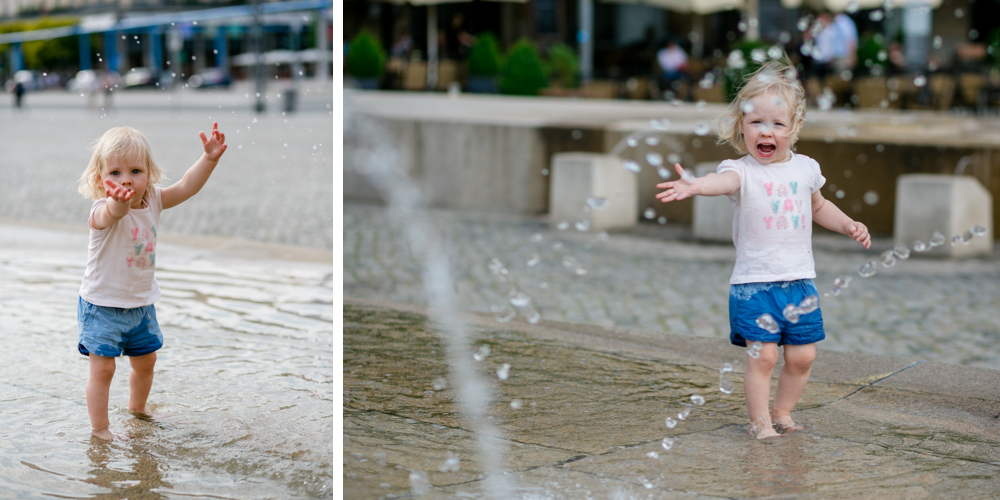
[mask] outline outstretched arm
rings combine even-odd
[[[812,204],[813,220],[825,228],[851,237],[862,244],[866,249],[870,248],[871,239],[867,227],[863,224],[853,220],[844,213],[835,205],[824,198],[819,190],[812,194]]]
[[[134,191],[124,187],[109,179],[104,180],[107,200],[105,204],[97,208],[94,213],[91,225],[95,230],[101,230],[115,224],[129,212],[132,199],[134,195]]]
[[[740,176],[734,171],[726,171],[721,174],[715,173],[710,173],[703,177],[697,178],[690,181],[684,179],[683,174],[683,169],[679,164],[675,164],[675,170],[682,176],[680,180],[661,183],[655,187],[666,189],[655,196],[664,203],[672,201],[682,200],[695,195],[709,196],[730,195],[740,188]]]
[[[198,132],[204,147],[204,153],[199,159],[184,175],[178,182],[162,190],[162,203],[164,209],[176,206],[198,193],[205,184],[213,171],[222,155],[228,147],[225,143],[225,135],[218,131],[218,125],[215,121],[210,138],[203,132]]]

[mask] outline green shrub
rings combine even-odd
[[[378,38],[366,30],[362,30],[352,39],[346,62],[348,73],[357,78],[377,78],[383,74],[386,59],[385,52]]]
[[[25,68],[41,70],[52,70],[76,63],[78,59],[78,41],[76,36],[24,42],[22,46]],[[35,21],[16,21],[0,25],[0,33],[29,31],[75,25],[79,21],[75,18],[48,18]],[[0,45],[0,51],[6,52],[9,44]]]
[[[499,75],[501,72],[502,60],[498,42],[495,36],[489,32],[485,32],[478,36],[471,48],[468,59],[468,76],[483,76],[490,77]]]
[[[884,37],[880,34],[865,36],[860,42],[857,51],[858,69],[863,72],[874,75],[879,75],[884,73],[884,69],[888,58],[888,54],[884,44]]]
[[[579,67],[577,55],[572,48],[565,44],[560,43],[552,46],[549,50],[549,66],[551,70],[551,77],[557,81],[563,88],[576,88],[578,84],[578,77]]]
[[[732,102],[744,85],[746,77],[759,69],[766,60],[768,47],[764,42],[756,41],[743,41],[733,45],[724,73],[724,88],[727,102]],[[742,59],[733,56],[736,51],[742,53]],[[765,60],[760,60],[760,54],[764,54]],[[741,61],[741,64],[734,64]]]
[[[545,69],[534,45],[528,40],[522,39],[512,46],[501,72],[500,91],[505,94],[534,96],[549,84]]]

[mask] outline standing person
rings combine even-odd
[[[23,96],[25,93],[25,87],[23,83],[18,81],[15,84],[13,91],[15,95],[15,106],[18,111],[22,111],[23,100]]]
[[[685,78],[687,69],[688,59],[687,55],[675,40],[670,39],[664,48],[657,52],[657,60],[661,70],[660,76],[663,83],[662,88],[677,91],[678,83]]]
[[[855,239],[868,249],[871,243],[868,229],[825,199],[820,190],[825,181],[816,160],[792,152],[805,119],[806,105],[803,88],[790,74],[788,62],[768,62],[748,78],[735,100],[728,106],[727,119],[720,126],[719,143],[729,143],[743,158],[722,161],[716,172],[700,178],[690,178],[678,164],[674,166],[683,179],[656,185],[666,190],[655,196],[665,203],[694,196],[728,196],[734,210],[733,238],[737,253],[731,283],[729,307],[732,345],[759,344],[750,349],[744,387],[751,432],[759,439],[778,436],[780,431],[801,430],[790,416],[805,387],[816,352],[815,343],[825,338],[814,279],[816,275],[811,245],[812,222]],[[768,410],[771,376],[777,360],[779,345],[784,345],[784,361],[772,410]],[[811,301],[816,307],[805,307]]]
[[[162,177],[162,171],[153,160],[148,142],[140,132],[130,127],[119,127],[108,130],[97,142],[89,164],[79,181],[79,192],[94,200],[89,217],[90,238],[87,265],[79,292],[78,307],[79,338],[78,351],[89,358],[89,378],[85,389],[92,436],[105,440],[116,439],[109,428],[108,406],[109,389],[116,367],[116,356],[130,356],[129,393],[128,410],[140,414],[148,414],[146,403],[151,387],[157,350],[164,344],[153,304],[161,295],[154,275],[160,211],[185,202],[203,187],[227,148],[225,137],[214,122],[210,138],[199,131],[204,153],[176,184],[162,189],[156,185]]]
[[[824,10],[817,17],[817,21],[822,26],[815,37],[811,53],[815,74],[822,80],[829,74],[833,73],[838,74],[848,70],[852,70],[856,64],[856,55],[858,44],[858,34],[856,26],[849,16],[843,13],[834,16],[830,10]]]

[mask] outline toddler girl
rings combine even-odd
[[[812,279],[816,276],[811,244],[812,222],[851,237],[869,249],[871,239],[865,225],[853,220],[821,195],[825,180],[816,161],[792,151],[805,118],[805,94],[787,63],[769,62],[747,78],[746,83],[730,106],[720,128],[719,143],[729,143],[743,158],[722,161],[716,172],[697,179],[664,182],[656,186],[665,190],[655,196],[665,203],[697,195],[708,196],[728,195],[734,210],[733,239],[737,251],[735,266],[731,276],[730,307],[731,343],[745,347],[748,342],[759,343],[759,354],[751,348],[743,386],[752,432],[759,439],[781,435],[777,432],[803,429],[789,417],[804,389],[816,352],[815,343],[825,337],[820,309],[808,303],[818,304],[818,293]],[[768,411],[771,376],[777,360],[779,345],[784,345],[784,361],[772,410]],[[674,167],[682,175],[684,171],[679,164]]]
[[[120,127],[109,130],[97,141],[89,164],[79,181],[79,192],[94,200],[89,218],[90,235],[87,266],[80,289],[78,302],[79,352],[89,357],[89,377],[86,389],[86,398],[93,436],[105,440],[115,439],[109,428],[108,405],[110,384],[116,367],[115,357],[126,355],[130,357],[129,392],[129,411],[146,415],[146,401],[151,388],[156,352],[164,343],[153,304],[161,296],[154,274],[160,211],[186,201],[203,187],[226,149],[225,138],[214,122],[211,137],[199,132],[205,154],[184,174],[180,181],[167,188],[157,187],[163,173],[153,160],[148,142],[140,132],[130,127]]]

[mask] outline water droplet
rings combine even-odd
[[[609,205],[609,201],[607,198],[599,197],[591,197],[586,200],[587,205],[592,208],[598,210],[602,210],[606,209]]]
[[[657,221],[660,225],[665,225],[667,222],[667,218],[662,216],[658,218]]]
[[[516,292],[510,298],[510,304],[516,307],[521,308],[525,307],[531,304],[531,299],[528,295],[523,292]]]
[[[863,201],[867,204],[871,206],[876,205],[879,201],[879,196],[877,192],[873,190],[868,190],[870,191],[865,192],[863,196]]]
[[[917,252],[924,252],[929,250],[929,248],[927,244],[922,241],[918,240],[916,240],[913,244],[913,250]]]
[[[656,217],[656,213],[655,209],[651,208],[646,208],[643,214],[646,219],[653,219]]]
[[[432,386],[433,390],[438,391],[443,390],[447,388],[448,384],[446,379],[442,377],[438,377],[432,380]]]
[[[972,239],[973,239],[974,235],[972,231],[973,230],[969,230],[962,234],[962,243],[968,245]]]
[[[529,267],[533,267],[539,263],[541,259],[540,255],[536,253],[533,253],[529,258],[527,262],[527,266]]]
[[[669,428],[673,428],[677,425],[677,421],[670,417],[665,418],[665,425]]]
[[[569,222],[567,221],[560,221],[556,226],[558,230],[563,231],[569,228]]]
[[[501,274],[501,272],[505,270],[503,263],[497,258],[492,258],[488,264],[488,268],[493,275],[497,275]]]
[[[777,322],[774,317],[767,313],[766,313],[759,316],[756,320],[756,324],[761,328],[773,334],[780,332],[780,328]]]
[[[647,136],[644,141],[647,145],[652,146],[656,146],[660,141],[658,137],[654,136]]]
[[[817,295],[809,295],[802,300],[797,307],[797,311],[800,316],[816,311],[819,307],[819,299]],[[838,277],[835,281],[835,286],[837,286],[837,282],[843,279]],[[846,281],[843,281],[843,286],[846,286]]]
[[[568,268],[576,265],[577,261],[578,260],[574,257],[569,255],[567,255],[563,257],[562,262],[563,266]]]
[[[607,241],[610,239],[609,234],[605,231],[601,231],[597,233],[597,235],[598,239],[602,241]]]
[[[637,162],[629,160],[625,160],[622,164],[625,169],[630,171],[634,173],[639,173],[641,170],[641,166]]]
[[[880,10],[873,10],[873,11],[869,13],[869,18],[871,21],[878,22],[882,21],[884,17],[884,13]]]
[[[985,237],[987,234],[987,230],[985,227],[978,225],[974,225],[970,230],[975,236],[980,237]]]
[[[670,120],[666,118],[657,120],[657,119],[650,120],[649,124],[653,128],[657,130],[664,130],[664,131],[669,129],[671,124]]]
[[[709,125],[703,122],[697,124],[695,130],[695,134],[699,136],[704,136],[709,134],[710,130]]]
[[[584,267],[581,266],[576,268],[575,273],[579,276],[584,276],[588,274],[588,270]]]
[[[923,75],[918,75],[914,78],[913,82],[915,86],[919,88],[925,86],[927,82],[927,78]]]
[[[904,245],[900,243],[900,244],[895,245],[892,251],[896,258],[901,260],[905,260],[909,258],[910,254],[910,250]]]
[[[655,152],[651,152],[646,155],[646,162],[653,166],[658,167],[663,166],[663,159],[661,155]]]
[[[694,175],[692,174],[687,170],[682,168],[680,175],[681,175],[682,180],[683,180],[689,183],[694,183],[696,179]]]
[[[858,2],[853,0],[846,5],[845,12],[852,14],[856,13],[859,7]]]
[[[661,166],[657,168],[658,175],[665,180],[671,178],[672,174],[669,168]]]
[[[654,451],[651,451],[647,453],[646,456],[653,459],[657,459],[659,458],[659,454],[658,453]]]
[[[862,265],[858,272],[859,275],[864,278],[868,278],[875,275],[877,271],[878,261],[874,260],[870,260]]]
[[[514,318],[516,314],[514,310],[509,307],[505,306],[496,314],[495,318],[499,323],[504,323],[508,322]]]
[[[704,397],[697,394],[690,395],[690,399],[695,405],[700,406],[705,404],[705,399]]]
[[[636,147],[638,144],[638,137],[634,136],[631,136],[627,138],[626,142],[629,147]]]
[[[742,104],[741,108],[743,112],[744,113],[748,114],[752,112],[754,108],[753,104],[748,100]]]
[[[680,163],[681,159],[680,155],[676,153],[670,153],[667,157],[668,164],[672,165],[675,164]]]
[[[665,437],[661,442],[662,447],[666,450],[670,450],[674,444],[674,440],[668,437]]]
[[[720,373],[724,373],[731,372],[733,371],[733,367],[731,363],[726,362],[719,369]]]
[[[575,223],[575,227],[578,231],[583,232],[589,231],[591,224],[589,220],[582,220]]]
[[[540,321],[541,317],[540,313],[532,308],[528,308],[526,316],[527,321],[531,324],[536,324]],[[540,288],[547,288],[547,284],[545,282],[541,282],[539,285]]]
[[[531,241],[537,243],[542,241],[543,237],[540,233],[536,233],[531,236]]]
[[[689,416],[691,411],[690,408],[685,408],[680,411],[677,416],[678,420],[684,420]]]
[[[747,355],[754,359],[760,358],[760,353],[762,346],[761,342],[752,342],[747,350]]]
[[[491,351],[490,346],[484,344],[484,345],[480,346],[478,350],[473,354],[473,358],[477,361],[482,361],[490,355]],[[505,306],[505,309],[509,310],[511,309]],[[512,309],[510,313],[513,313]],[[510,316],[513,317],[513,314]]]
[[[504,381],[508,379],[509,375],[510,365],[504,362],[501,367],[497,369],[496,373],[499,380]]]
[[[931,248],[932,248],[944,245],[946,242],[946,238],[941,232],[935,231],[932,236],[929,242]]]
[[[783,315],[786,319],[792,323],[797,323],[800,315],[798,307],[794,304],[787,304],[783,311]]]
[[[724,374],[720,374],[719,389],[721,393],[727,394],[731,394],[735,389],[734,383],[730,379],[726,378]]]
[[[513,409],[520,409],[523,405],[522,401],[518,399],[515,399],[510,402],[510,407]]]
[[[952,236],[951,241],[951,246],[955,246],[962,242],[962,235],[960,234],[956,234]]]
[[[459,472],[461,469],[460,464],[460,460],[456,457],[448,457],[445,461],[440,468],[440,472]]]
[[[555,251],[561,251],[564,245],[560,242],[556,242],[554,243],[553,243],[551,248]]]

